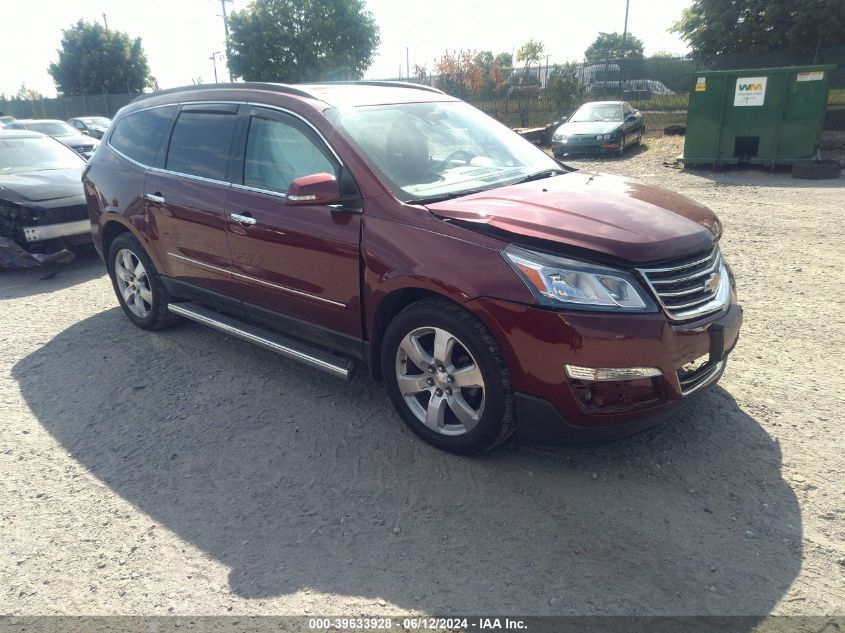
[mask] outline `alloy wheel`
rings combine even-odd
[[[115,276],[118,288],[124,303],[133,314],[142,320],[151,313],[153,297],[149,278],[146,269],[135,253],[128,249],[121,249],[116,253],[114,265]]]
[[[442,328],[422,327],[414,330],[405,336],[400,343],[396,355],[396,376],[400,392],[409,408],[418,420],[431,430],[444,435],[455,436],[467,433],[477,426],[484,411],[485,399],[485,386],[480,368],[466,346],[455,336]]]

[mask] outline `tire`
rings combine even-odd
[[[382,374],[393,405],[412,432],[435,447],[457,454],[471,454],[486,451],[506,441],[516,429],[514,400],[509,373],[500,348],[486,327],[472,314],[447,299],[433,298],[419,301],[407,307],[392,320],[386,330],[381,351]],[[442,349],[450,349],[446,354],[434,352],[435,341],[447,343],[451,336],[451,347],[445,344]]]
[[[643,133],[643,130],[640,130],[637,137],[636,144],[637,146],[641,146],[642,137]]]
[[[625,140],[625,136],[623,133],[620,144],[620,148],[618,151],[618,158],[622,158],[624,154],[624,152],[626,148]]]
[[[808,179],[813,180],[838,178],[842,167],[837,161],[829,160],[823,160],[814,162],[800,163],[795,163],[792,167],[792,177],[798,179]]]
[[[107,267],[116,296],[126,316],[138,327],[149,330],[163,329],[178,320],[177,316],[168,311],[169,296],[152,261],[139,241],[129,233],[123,233],[114,240],[109,248],[108,263]],[[128,270],[132,277],[127,277]]]

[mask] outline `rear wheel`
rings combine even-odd
[[[411,305],[400,313],[390,324],[386,332],[382,348],[382,370],[390,397],[399,414],[414,433],[434,446],[451,452],[463,454],[487,450],[506,440],[515,429],[513,397],[508,371],[498,345],[482,323],[467,311],[444,299],[427,299]]]
[[[129,233],[122,233],[112,243],[109,250],[108,269],[117,298],[127,317],[136,325],[145,329],[159,329],[169,326],[176,320],[176,316],[167,310],[169,296],[152,261],[138,240]]]

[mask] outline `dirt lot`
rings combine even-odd
[[[599,166],[684,192],[717,210],[725,226],[723,250],[735,268],[747,322],[722,384],[672,421],[639,437],[594,449],[546,449],[512,444],[480,458],[457,458],[424,445],[402,427],[381,388],[362,376],[349,385],[189,322],[156,334],[135,329],[119,310],[99,260],[85,257],[50,281],[35,273],[0,273],[0,404],[0,612],[19,614],[383,614],[404,612],[558,614],[845,614],[845,445],[843,441],[845,321],[841,288],[845,280],[845,181],[807,182],[761,170],[684,172],[662,164],[681,152],[678,139],[650,139],[648,149]]]

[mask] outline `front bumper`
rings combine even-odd
[[[552,141],[551,147],[554,155],[559,156],[566,154],[598,154],[618,151],[621,145],[621,141],[617,140],[594,140],[590,142],[563,143]]]
[[[499,342],[506,357],[516,398],[521,436],[544,443],[555,443],[559,440],[591,441],[626,435],[653,424],[717,382],[723,373],[727,356],[737,342],[743,312],[733,292],[727,309],[693,322],[680,324],[670,321],[663,313],[639,314],[614,314],[552,310],[487,298],[474,299],[466,306],[480,317]],[[564,371],[564,363],[586,367],[657,367],[663,375],[652,378],[611,382],[591,382],[568,379]],[[697,373],[679,372],[687,363],[704,357],[706,362]]]
[[[29,243],[62,237],[83,236],[90,236],[91,226],[89,219],[46,225],[24,227],[24,236],[27,242]]]

